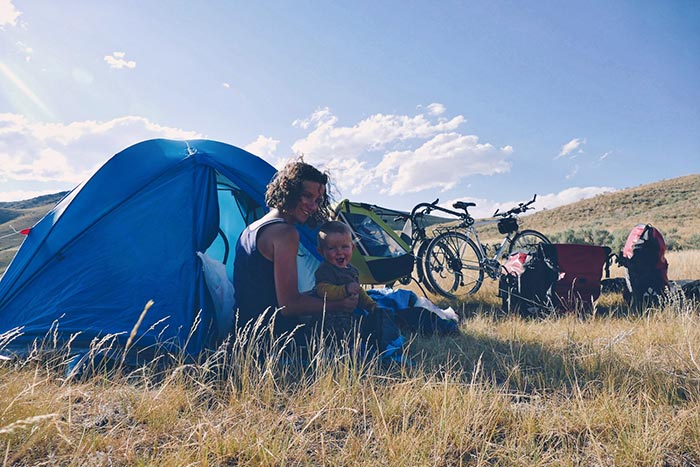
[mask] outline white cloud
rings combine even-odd
[[[570,154],[578,149],[580,153],[582,151],[581,146],[586,143],[586,139],[576,138],[563,145],[561,149],[559,154],[554,158],[556,159]]]
[[[104,57],[105,62],[109,64],[110,68],[118,69],[127,68],[132,69],[136,67],[136,62],[132,60],[127,60],[125,57],[126,54],[123,52],[113,52],[112,55],[108,55]]]
[[[567,180],[572,178],[576,176],[580,169],[580,167],[578,164],[574,166],[565,177]]]
[[[335,189],[337,187],[345,197],[360,194],[372,181],[370,174],[373,169],[367,169],[367,163],[356,159],[335,159],[325,165],[325,169],[330,172]]]
[[[102,122],[94,121],[85,121],[62,124],[38,122],[17,114],[0,114],[0,179],[8,190],[4,194],[0,193],[0,197],[7,199],[7,192],[16,190],[10,186],[19,182],[26,184],[33,183],[27,190],[41,191],[41,182],[51,182],[53,187],[58,185],[67,190],[86,178],[114,154],[131,145],[143,140],[155,138],[188,139],[203,138],[199,133],[158,125],[142,117],[128,116]]]
[[[613,154],[613,151],[607,151],[599,157],[600,162],[601,161],[607,158]]]
[[[295,120],[294,125],[303,129],[314,128],[305,138],[295,142],[292,147],[293,151],[305,155],[311,161],[326,160],[330,158],[345,157],[355,157],[366,151],[379,151],[395,143],[412,139],[425,139],[444,132],[455,130],[464,120],[464,116],[458,116],[446,121],[433,123],[421,113],[415,116],[375,114],[350,127],[337,126],[338,119],[326,107],[312,114],[310,118],[305,120]]]
[[[19,53],[25,55],[25,61],[30,62],[34,51],[33,48],[27,45],[22,42],[18,41],[15,46],[18,52]]]
[[[474,135],[466,136],[456,133],[445,133],[437,135],[413,151],[397,151],[386,154],[381,162],[374,170],[376,176],[380,177],[384,186],[383,192],[393,195],[420,191],[433,188],[445,191],[455,187],[464,178],[469,175],[492,175],[509,171],[511,164],[505,159],[513,151],[507,147],[500,150],[487,143],[482,145]]]
[[[546,209],[550,209],[585,199],[591,198],[600,194],[616,191],[617,188],[609,187],[588,186],[590,187],[571,187],[557,193],[553,194],[552,193],[538,196],[534,206],[539,210]]]
[[[455,186],[468,176],[476,174],[487,175],[508,171],[511,163],[505,160],[514,151],[510,145],[497,150],[493,145],[479,143],[477,135],[466,136],[455,131],[466,119],[461,115],[451,118],[431,118],[431,113],[440,114],[445,110],[441,104],[430,104],[427,114],[408,115],[374,114],[351,126],[339,126],[337,117],[327,108],[319,109],[307,118],[294,121],[293,126],[310,131],[306,137],[295,142],[292,147],[294,153],[303,155],[307,162],[318,165],[330,171],[333,179],[340,190],[355,195],[369,188],[379,189],[384,193],[396,195],[434,188],[444,191]]]
[[[17,24],[17,20],[21,13],[13,4],[11,0],[0,0],[0,27],[7,25],[11,26],[15,26]]]
[[[227,89],[231,88],[230,87],[230,84],[227,82],[223,82],[222,84],[222,88],[223,87]]]
[[[53,194],[59,191],[66,191],[64,190],[57,190],[24,190],[4,191],[0,191],[0,202],[16,201],[21,200],[25,200],[48,194]]]
[[[591,186],[587,187],[574,187],[568,188],[557,193],[553,193],[542,195],[538,195],[535,202],[532,206],[535,210],[527,212],[530,213],[550,209],[569,204],[605,193],[616,191],[614,187],[606,187]],[[481,198],[465,197],[446,201],[440,204],[449,209],[453,209],[452,204],[456,201],[468,201],[476,203],[475,207],[469,208],[469,213],[474,217],[478,219],[484,219],[489,218],[495,213],[497,209],[503,212],[515,207],[520,203],[529,201],[531,198],[514,201],[510,201],[500,202]]]
[[[326,106],[326,108],[317,110],[307,119],[298,119],[293,121],[292,125],[299,128],[303,129],[307,129],[313,124],[319,126],[325,122],[329,125],[333,125],[337,122],[337,118],[333,116],[330,111]]]
[[[433,103],[427,106],[427,107],[429,115],[431,115],[435,116],[443,114],[446,110],[445,106],[443,104],[437,103]]]
[[[269,161],[274,158],[278,145],[280,141],[260,134],[255,141],[243,147],[243,149],[249,152]]]

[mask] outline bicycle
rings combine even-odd
[[[504,212],[496,211],[492,217],[499,218],[497,224],[499,233],[505,236],[493,255],[489,258],[474,225],[475,221],[468,211],[469,207],[477,206],[472,202],[455,202],[453,207],[464,211],[458,212],[437,206],[433,208],[460,218],[459,225],[438,229],[439,233],[430,241],[425,252],[423,268],[431,289],[435,292],[448,298],[457,298],[476,293],[482,285],[485,275],[496,281],[501,275],[501,265],[500,261],[516,251],[532,252],[539,243],[551,243],[545,235],[535,230],[529,229],[520,231],[517,216],[529,210],[536,199],[536,194],[533,199]]]

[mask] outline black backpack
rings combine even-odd
[[[624,295],[626,300],[635,306],[643,306],[656,302],[665,293],[669,286],[667,274],[668,268],[668,263],[665,257],[666,245],[662,233],[650,224],[640,224],[633,228],[628,237],[624,247],[617,257],[618,264],[626,268],[626,276],[628,289]]]
[[[499,296],[502,300],[502,308],[506,313],[515,312],[524,317],[531,317],[541,315],[552,309],[553,300],[552,299],[553,287],[558,278],[557,259],[540,244],[534,252],[514,252],[503,267],[503,273],[499,280]]]

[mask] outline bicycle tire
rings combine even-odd
[[[519,232],[513,239],[510,244],[508,252],[509,255],[516,251],[534,252],[534,251],[539,243],[550,244],[551,242],[545,235],[537,231],[525,229]]]
[[[482,285],[484,277],[483,262],[483,256],[472,240],[462,232],[448,231],[437,236],[430,243],[426,252],[424,268],[426,276],[434,291],[447,298],[458,298],[476,293]]]
[[[417,250],[415,261],[416,270],[418,279],[418,283],[424,285],[430,293],[436,293],[432,286],[427,279],[426,276],[424,267],[426,254],[427,249],[430,243],[430,239],[424,239],[421,243]]]

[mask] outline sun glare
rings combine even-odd
[[[0,71],[11,83],[15,85],[18,90],[35,105],[42,111],[50,115],[51,113],[47,107],[39,97],[27,86],[23,80],[19,77],[4,63],[0,61]]]

